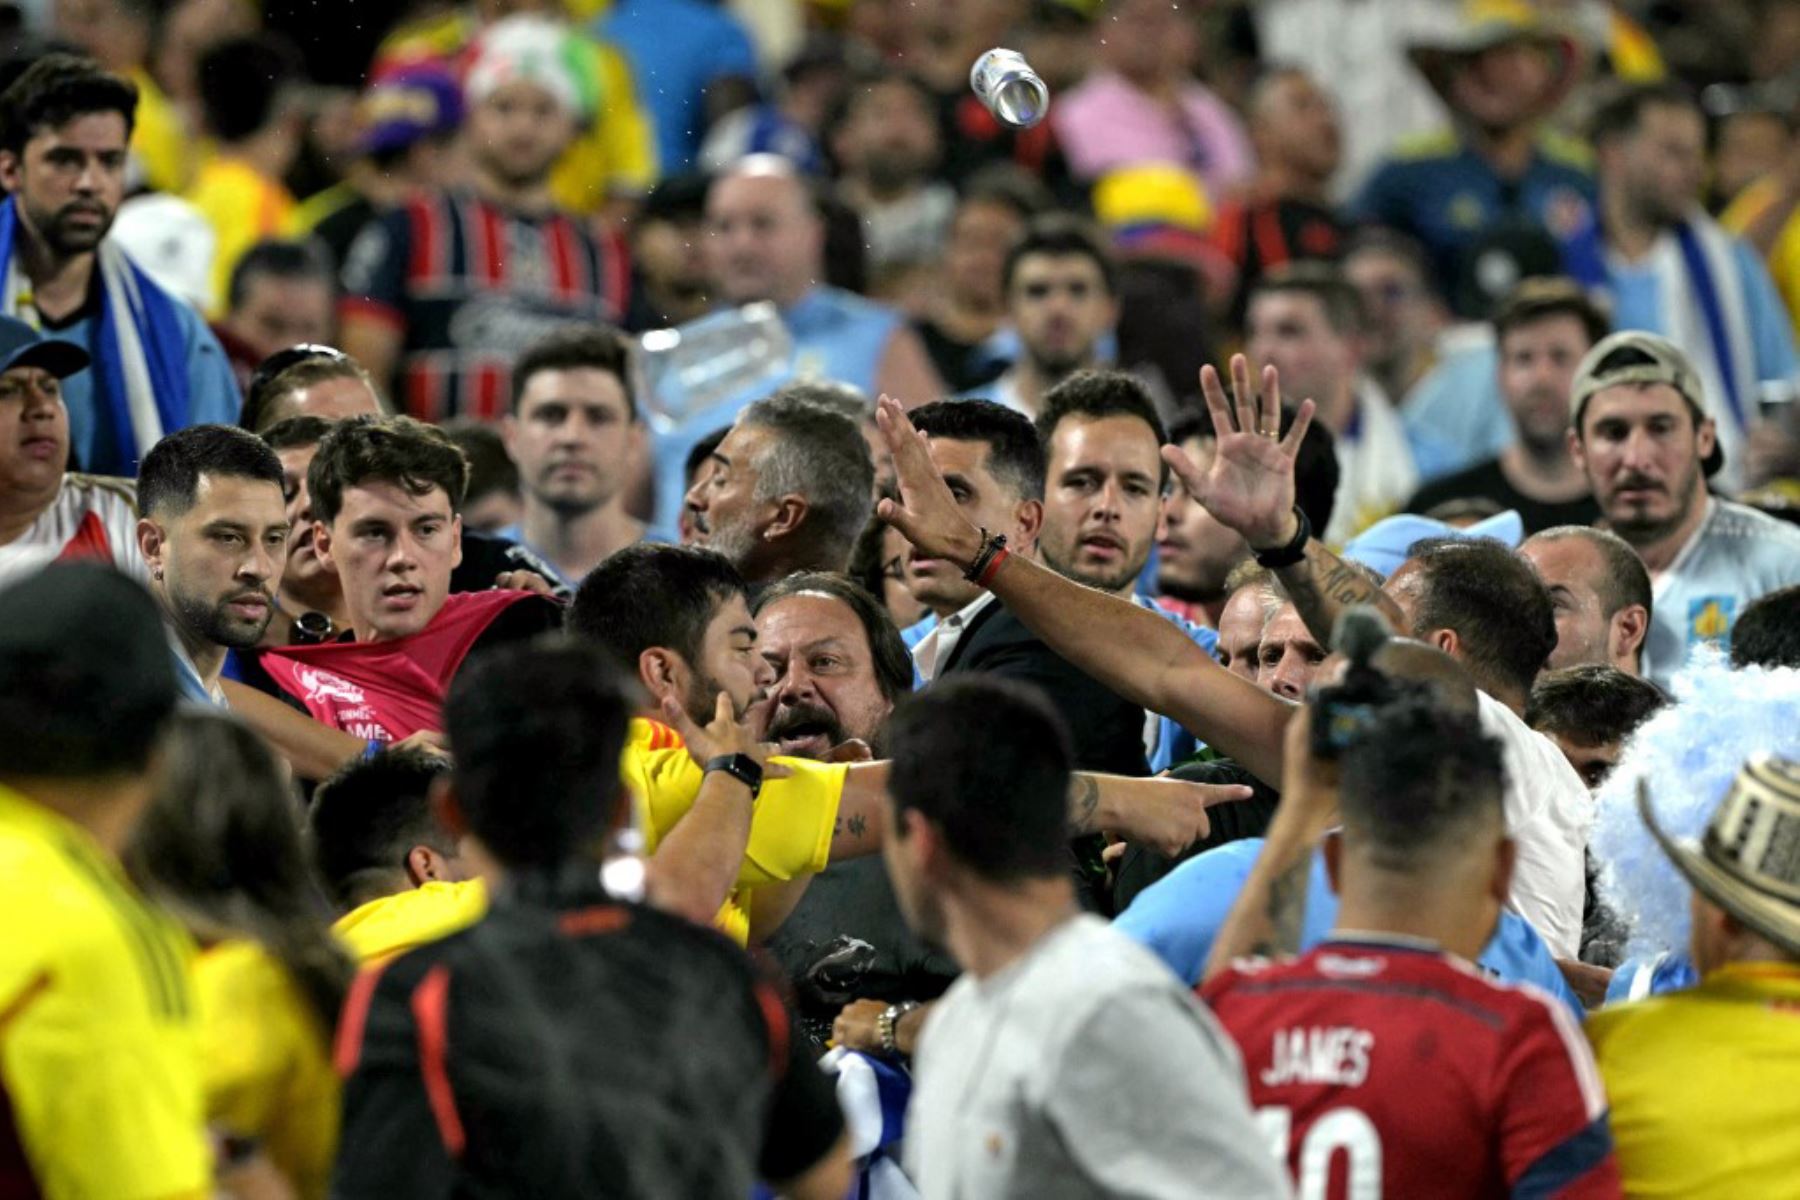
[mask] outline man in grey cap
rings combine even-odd
[[[45,338],[22,321],[0,315],[0,584],[12,581],[62,558],[97,558],[145,581],[148,577],[135,542],[135,493],[130,482],[67,472],[70,449],[69,413],[62,396],[62,381],[89,368],[88,352],[70,342]]]
[[[1759,754],[1750,758],[1717,808],[1702,841],[1670,837],[1651,810],[1647,784],[1639,788],[1639,811],[1661,848],[1693,888],[1691,946],[1702,980],[1696,987],[1596,1012],[1585,1025],[1613,1107],[1612,1128],[1626,1193],[1701,1197],[1790,1195],[1800,1164],[1800,1140],[1791,1135],[1800,1106],[1793,1082],[1800,1057],[1800,881],[1800,762]]]
[[[1800,530],[1748,507],[1709,495],[1706,483],[1724,464],[1711,401],[1691,361],[1669,340],[1640,330],[1615,333],[1595,345],[1579,367],[1571,392],[1570,453],[1586,473],[1607,525],[1635,549],[1651,574],[1655,607],[1645,653],[1645,675],[1663,686],[1686,662],[1691,649],[1703,641],[1726,646],[1737,614],[1759,595],[1800,581]]]

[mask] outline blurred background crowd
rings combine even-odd
[[[0,907],[31,918],[0,939],[0,1195],[644,1195],[954,1196],[1785,1195],[1795,1190],[1800,908],[1800,0],[13,0],[0,12]],[[971,67],[1001,46],[1051,97],[1030,122],[971,84]]]
[[[1067,0],[739,0],[482,0],[472,3],[42,0],[10,6],[15,50],[71,47],[134,82],[141,98],[115,237],[170,289],[205,313],[238,374],[294,342],[339,344],[364,364],[397,408],[425,420],[497,420],[510,359],[556,321],[595,316],[643,333],[755,300],[775,300],[792,340],[762,356],[760,384],[823,376],[908,402],[975,389],[1023,409],[1072,365],[1120,365],[1149,383],[1166,420],[1197,403],[1196,367],[1240,346],[1284,370],[1290,395],[1317,398],[1351,463],[1336,538],[1407,503],[1464,498],[1563,503],[1581,492],[1551,430],[1502,404],[1491,320],[1522,279],[1572,279],[1611,324],[1666,333],[1691,355],[1720,403],[1725,489],[1783,504],[1780,481],[1795,472],[1793,304],[1800,296],[1800,163],[1792,146],[1800,9],[1775,0],[1698,3],[1269,0],[1252,3]],[[1006,249],[1047,214],[1068,215],[1104,249],[1106,272],[1091,303],[1007,294]],[[634,514],[673,530],[680,458],[701,431],[696,422],[759,366],[704,387],[655,380],[656,468],[635,466]],[[1023,52],[1054,96],[1048,121],[1023,131],[1001,124],[968,89],[968,67],[998,44]],[[1319,321],[1253,320],[1248,299],[1264,276],[1312,260],[1338,266],[1314,288],[1350,285]],[[750,154],[789,161],[812,214],[786,213],[768,197],[723,198],[713,180]],[[84,469],[129,474],[77,420]],[[517,72],[542,85],[496,103],[496,86]],[[703,338],[651,360],[704,356]]]

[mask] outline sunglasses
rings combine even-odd
[[[300,364],[313,361],[353,362],[352,357],[333,347],[312,343],[301,343],[276,352],[258,363],[245,389],[244,406],[245,410],[261,410],[263,394],[280,375]]]

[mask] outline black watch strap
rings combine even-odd
[[[1292,540],[1284,546],[1253,552],[1256,563],[1263,568],[1273,570],[1295,565],[1305,559],[1305,549],[1313,534],[1312,526],[1305,512],[1296,504],[1292,510],[1297,520],[1296,532]]]
[[[753,797],[759,793],[763,778],[763,770],[756,760],[747,754],[738,753],[713,757],[706,762],[703,769],[706,773],[721,771],[737,779],[750,789]]]

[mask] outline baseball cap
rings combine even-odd
[[[358,129],[357,150],[364,155],[401,150],[425,138],[454,131],[463,119],[462,91],[452,72],[436,63],[418,63],[394,70],[375,79],[357,103],[356,118]]]
[[[1579,430],[1586,402],[1597,392],[1618,385],[1669,385],[1681,394],[1704,420],[1715,416],[1699,373],[1682,350],[1666,338],[1641,330],[1616,331],[1594,345],[1579,365],[1570,392],[1570,423]],[[1721,468],[1725,459],[1722,448],[1715,437],[1714,448],[1702,465],[1709,478]],[[1618,352],[1632,350],[1641,360],[1602,369],[1602,364]]]
[[[1396,514],[1378,521],[1352,538],[1343,549],[1343,558],[1377,570],[1383,577],[1392,575],[1410,556],[1412,545],[1428,539],[1446,537],[1468,540],[1492,539],[1516,550],[1524,536],[1522,518],[1515,510],[1507,510],[1469,526],[1460,528],[1432,518],[1413,514]]]
[[[690,172],[666,177],[657,183],[644,198],[639,209],[639,217],[642,222],[698,220],[704,215],[707,194],[712,180],[704,173]]]
[[[86,351],[73,343],[44,337],[29,325],[15,318],[0,316],[0,373],[21,366],[39,367],[60,380],[89,367],[90,358]]]
[[[141,585],[110,567],[96,563],[56,563],[0,590],[0,727],[7,731],[0,757],[11,772],[67,776],[138,765],[163,721],[175,710],[179,694],[166,636],[156,603]]]

